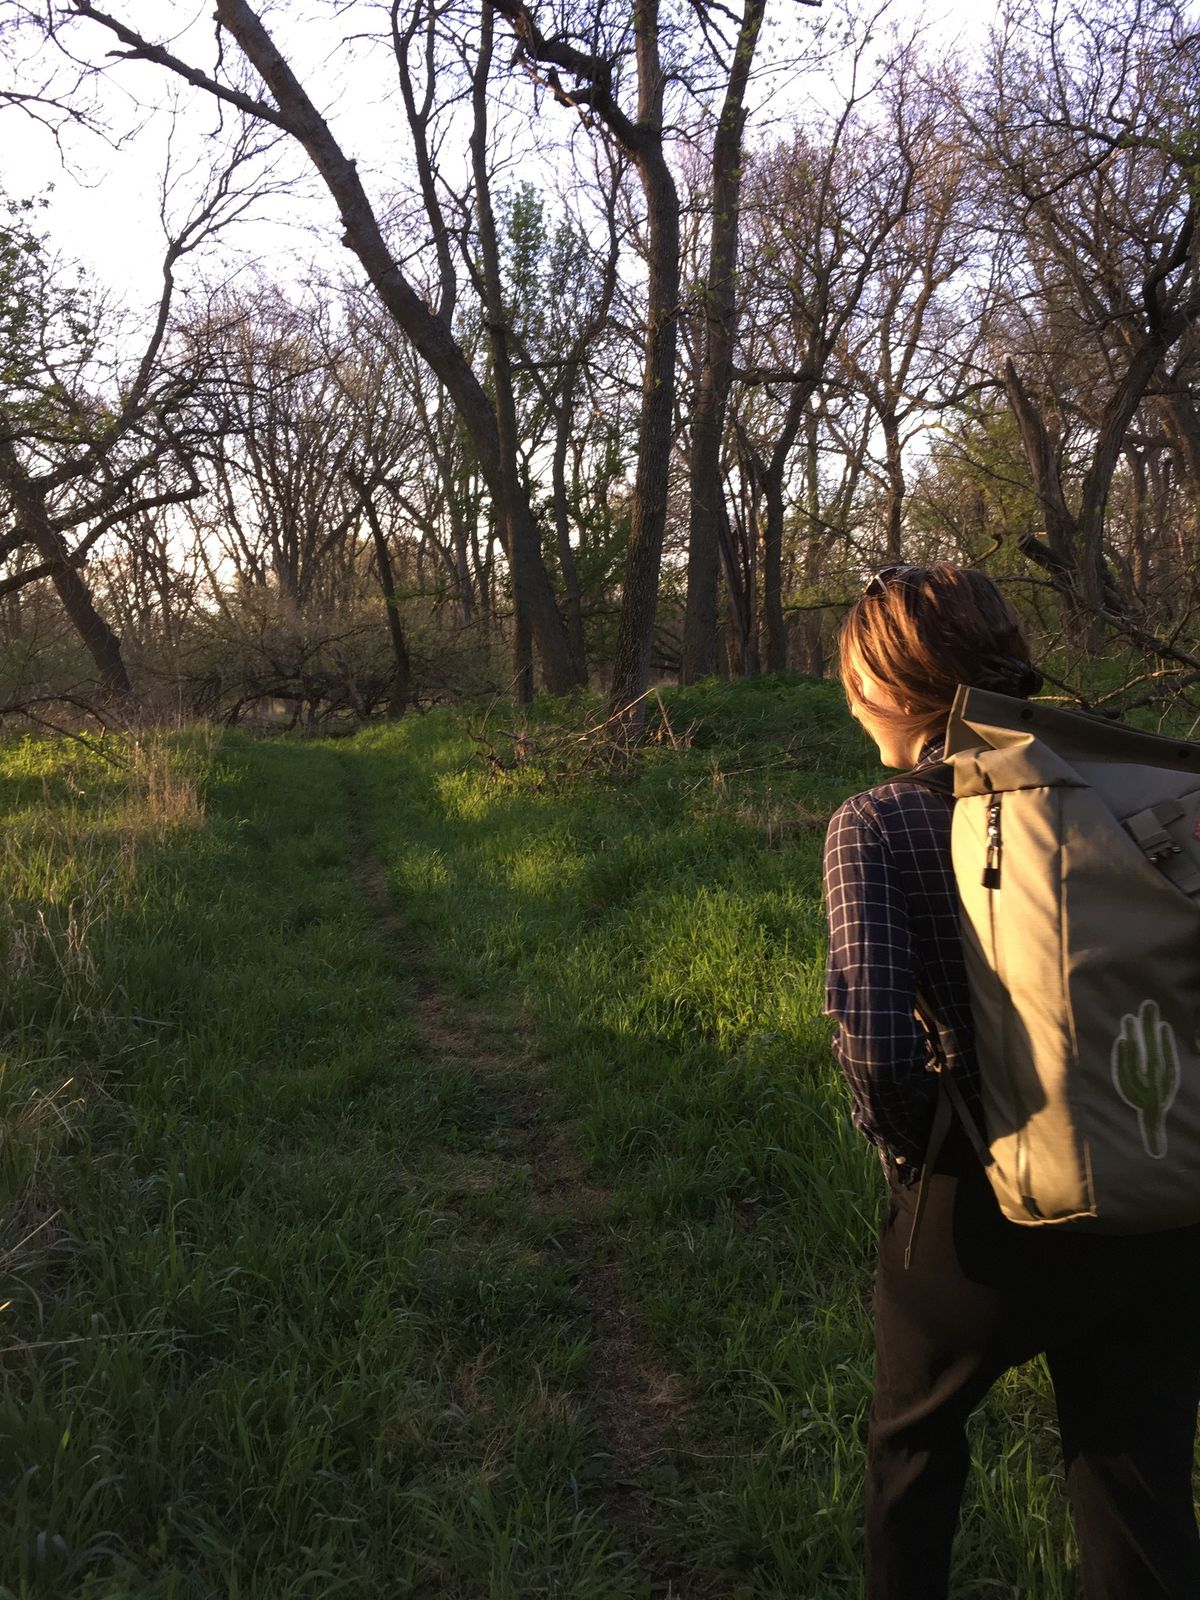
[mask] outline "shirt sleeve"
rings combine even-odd
[[[871,1142],[902,1162],[917,1166],[923,1161],[938,1086],[928,1067],[930,1051],[924,1028],[915,1015],[918,979],[907,899],[886,839],[855,797],[840,808],[830,823],[825,843],[824,884],[829,925],[829,949],[824,1010],[838,1020],[833,1049],[851,1090],[853,1121]]]

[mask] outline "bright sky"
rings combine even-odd
[[[126,305],[148,307],[157,299],[163,235],[158,217],[164,169],[174,173],[173,211],[180,214],[223,141],[217,103],[148,62],[115,63],[100,84],[101,109],[110,126],[124,136],[116,148],[81,129],[65,129],[60,141],[15,110],[0,112],[0,186],[15,198],[41,194],[55,186],[43,224],[61,253],[79,260],[98,283]],[[401,186],[405,145],[398,128],[402,110],[385,53],[365,37],[387,24],[383,8],[360,0],[333,22],[328,6],[291,0],[268,20],[309,90],[317,96],[346,152],[356,158],[373,199]],[[331,202],[312,176],[300,151],[282,149],[277,168],[296,182],[294,193],[267,198],[226,234],[200,267],[210,282],[259,266],[283,281],[295,281],[311,269],[335,273],[344,263]],[[110,0],[111,12],[201,68],[212,64],[215,48],[209,4],[164,6],[161,0]],[[831,78],[827,67],[819,72],[771,71],[759,77],[749,139],[772,121],[788,121],[829,93]],[[894,0],[888,14],[902,24],[915,18],[942,43],[987,24],[989,8],[946,0],[938,17],[916,0]],[[786,0],[768,0],[767,18],[774,26],[759,53],[767,62],[792,58],[797,35],[810,34],[821,13]],[[88,22],[69,35],[79,52],[99,62],[113,43],[101,27]],[[46,50],[24,64],[22,87],[41,77],[54,51]],[[544,116],[558,119],[565,137],[573,112],[548,105]],[[170,39],[162,33],[164,13],[171,19]],[[521,177],[539,177],[525,165]]]

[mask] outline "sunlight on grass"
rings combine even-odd
[[[870,1270],[883,1182],[850,1120],[820,1012],[824,937],[819,883],[823,820],[844,794],[879,775],[832,686],[795,678],[697,686],[665,697],[681,746],[653,746],[615,772],[529,763],[508,776],[484,769],[463,718],[445,710],[329,743],[184,734],[111,747],[119,765],[47,741],[0,742],[0,947],[5,981],[0,996],[0,1475],[10,1510],[0,1560],[0,1600],[430,1596],[647,1600],[667,1582],[690,1599],[860,1596],[859,1525],[870,1358]],[[983,1600],[1069,1600],[1077,1588],[1047,1376],[1039,1363],[1001,1381],[972,1425],[973,1462],[953,1592]],[[595,1265],[619,1272],[629,1328],[653,1366],[663,1437],[639,1475],[636,1533],[610,1511],[612,1465],[597,1411],[601,1344],[583,1280]],[[487,1036],[478,1070],[420,1032],[423,1004],[452,1008],[457,993]],[[590,1201],[587,1222],[550,1203],[556,1174],[536,1171],[540,1140],[576,1165]],[[372,839],[405,931],[382,934],[362,894],[360,851]],[[536,1138],[514,1151],[514,1095]],[[579,711],[550,703],[541,711],[559,733]]]
[[[320,746],[227,740],[218,748],[189,738],[136,748],[121,768],[48,743],[0,746],[6,987],[0,999],[0,1199],[6,1292],[0,1299],[0,1474],[7,1510],[0,1594],[43,1597],[292,1596],[578,1594],[582,1600],[621,1600],[637,1591],[598,1511],[580,1498],[597,1453],[586,1410],[585,1329],[543,1221],[510,1186],[461,1184],[458,1169],[488,1154],[496,1112],[461,1068],[423,1062],[406,1018],[408,979],[375,935],[355,879],[354,844],[341,756]]]

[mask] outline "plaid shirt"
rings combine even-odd
[[[937,1093],[937,1078],[929,1069],[932,1053],[926,1030],[914,1012],[919,992],[933,1015],[947,1068],[955,1073],[969,1107],[982,1117],[967,980],[959,924],[959,905],[949,850],[953,799],[911,783],[885,782],[846,801],[831,819],[825,843],[824,879],[829,928],[829,950],[824,1011],[839,1021],[833,1048],[851,1090],[853,1121],[880,1152],[886,1171],[903,1182],[912,1181],[923,1161]],[[942,758],[941,738],[925,745],[917,769],[936,766]]]

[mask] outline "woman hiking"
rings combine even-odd
[[[937,1096],[929,1034],[917,1015],[918,994],[949,1070],[982,1126],[982,1109],[950,845],[952,797],[926,784],[901,778],[852,797],[833,816],[826,839],[824,873],[830,938],[825,1010],[838,1020],[834,1049],[850,1088],[853,1120],[879,1153],[889,1189],[874,1287],[875,1377],[869,1424],[865,1519],[868,1600],[944,1600],[967,1462],[966,1420],[1001,1373],[1044,1353],[1054,1386],[1069,1502],[1077,1531],[1084,1600],[1200,1600],[1200,1545],[1192,1494],[1192,1466],[1200,1383],[1200,1227],[1121,1238],[1008,1222],[957,1117],[927,1176],[919,1240],[906,1267],[918,1187]],[[941,770],[942,732],[958,683],[1027,698],[1041,686],[1020,621],[992,580],[976,570],[943,564],[885,568],[851,607],[840,634],[840,673],[850,706],[888,767]]]

